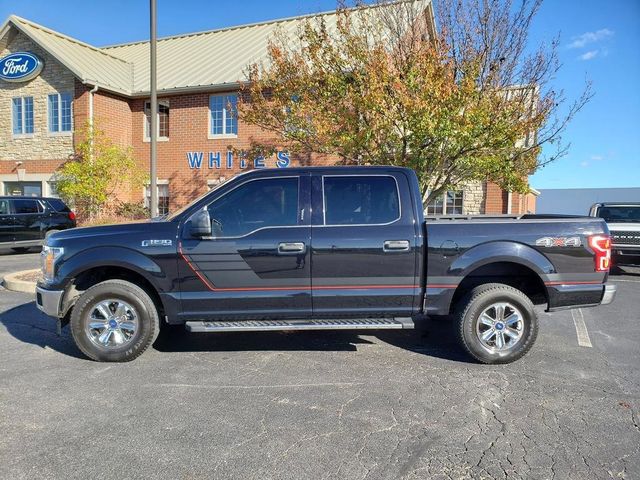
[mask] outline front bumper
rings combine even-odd
[[[46,290],[37,285],[36,290],[36,305],[41,311],[50,316],[57,318],[61,318],[61,301],[64,294],[64,290]]]
[[[613,302],[615,298],[617,290],[617,286],[612,284],[605,284],[603,295],[603,296],[600,303],[601,305],[605,305],[609,304]]]
[[[618,248],[614,246],[612,249],[612,262],[614,266],[621,265],[629,265],[636,266],[640,265],[640,248],[627,249],[629,248]]]

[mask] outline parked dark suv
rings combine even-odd
[[[76,227],[76,218],[74,212],[61,200],[57,198],[9,196],[0,197],[0,247],[9,247],[18,252],[23,252],[34,246],[41,246],[46,236],[53,232]]]

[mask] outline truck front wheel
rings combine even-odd
[[[70,320],[71,333],[78,348],[88,357],[97,361],[120,362],[131,361],[143,353],[155,340],[159,331],[159,316],[154,303],[146,291],[134,284],[123,280],[108,280],[90,287],[79,297],[73,309]]]
[[[457,322],[457,332],[462,345],[470,355],[480,362],[490,364],[510,363],[524,356],[534,344],[538,330],[538,319],[531,300],[521,291],[504,284],[493,283],[479,286],[472,290],[458,303],[455,314]]]

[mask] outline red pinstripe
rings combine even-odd
[[[272,291],[295,290],[325,290],[338,289],[343,290],[366,289],[390,289],[413,288],[419,288],[419,285],[351,285],[329,286],[311,286],[305,287],[299,286],[265,287],[217,287],[210,282],[207,278],[200,273],[182,251],[181,242],[178,247],[178,252],[189,267],[207,287],[210,291]]]

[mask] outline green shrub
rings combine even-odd
[[[117,216],[123,217],[131,219],[140,219],[149,218],[150,214],[149,208],[142,203],[138,202],[122,202],[116,207],[115,212]]]

